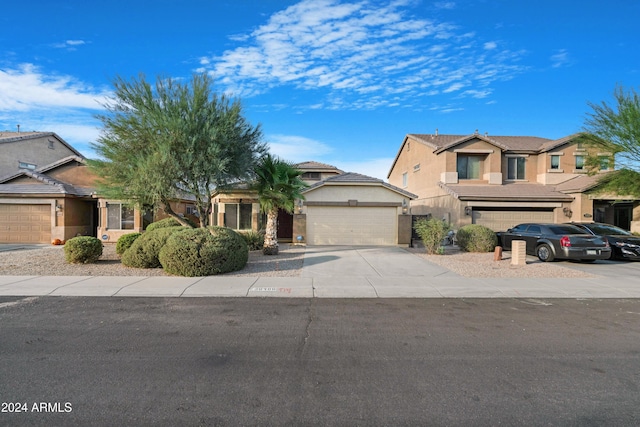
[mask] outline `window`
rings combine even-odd
[[[414,164],[413,171],[415,172],[420,170],[420,164],[416,164],[415,166]]]
[[[408,175],[405,171],[402,176],[402,184],[403,188],[406,188],[408,185]]]
[[[22,169],[35,170],[37,166],[37,165],[31,163],[25,162],[19,162],[19,168]]]
[[[507,160],[507,180],[525,180],[525,157],[508,157]]]
[[[464,155],[458,154],[457,159],[457,167],[458,179],[480,179],[480,171],[482,166],[482,162],[483,158],[481,156],[473,155]]]
[[[224,222],[226,227],[238,230],[247,230],[252,229],[252,204],[248,203],[230,204],[225,204]]]
[[[551,155],[550,158],[551,162],[550,169],[555,170],[561,169],[560,168],[560,156],[558,155]]]
[[[304,180],[315,181],[319,181],[321,178],[320,172],[306,172],[301,175],[301,179]]]
[[[55,149],[54,142],[55,141],[49,140],[48,141],[48,148],[51,149]]]
[[[609,158],[603,156],[599,158],[600,163],[599,161],[600,170],[609,170]]]
[[[576,156],[575,157],[575,169],[578,170],[583,170],[584,168],[584,156],[580,155]]]
[[[134,229],[134,209],[126,206],[120,203],[107,203],[107,229],[122,230],[130,230]]]
[[[193,205],[186,205],[186,210],[185,210],[187,215],[197,215],[197,211],[195,206]]]

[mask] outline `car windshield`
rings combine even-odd
[[[583,234],[589,234],[585,230],[573,225],[553,225],[549,226],[549,230],[554,234],[558,235]]]
[[[594,233],[598,235],[631,235],[631,233],[618,227],[612,225],[604,224],[586,224],[585,226],[589,229]]]

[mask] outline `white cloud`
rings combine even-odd
[[[557,68],[569,65],[571,62],[568,53],[566,49],[561,49],[556,51],[550,58],[553,68]]]
[[[497,43],[493,41],[489,42],[487,42],[483,44],[484,49],[488,50],[492,50],[497,48]]]
[[[201,58],[201,68],[209,69],[224,90],[242,97],[254,96],[280,86],[290,86],[304,90],[322,91],[326,97],[325,108],[371,108],[386,104],[367,99],[402,93],[404,97],[396,102],[424,97],[425,88],[446,84],[450,92],[466,86],[470,90],[483,90],[474,86],[485,86],[495,81],[507,79],[524,69],[516,63],[523,53],[497,49],[498,45],[495,41],[481,42],[475,32],[461,31],[455,24],[414,17],[409,6],[415,2],[400,1],[363,0],[346,3],[335,0],[303,0],[270,16],[266,23],[244,37],[232,36],[238,46],[213,57]],[[436,6],[440,8],[455,8],[455,2],[440,2]],[[332,99],[344,99],[339,107]]]
[[[444,1],[440,2],[436,2],[434,5],[436,8],[441,9],[446,9],[451,10],[449,9],[454,9],[456,6],[455,2],[451,1]]]
[[[359,161],[353,161],[345,162],[338,160],[334,161],[327,159],[326,163],[331,164],[346,172],[353,172],[381,179],[386,182],[390,167],[394,159],[390,157],[391,158],[381,158],[367,159]]]
[[[33,109],[64,108],[73,108],[97,110],[101,109],[100,104],[107,100],[108,93],[103,90],[98,90],[69,76],[57,75],[49,76],[41,73],[39,69],[31,64],[22,64],[18,69],[0,69],[0,111],[28,111]]]
[[[299,162],[315,160],[331,152],[333,149],[329,146],[321,142],[308,138],[300,136],[290,135],[275,134],[266,136],[271,153],[280,157],[285,160],[292,162]]]

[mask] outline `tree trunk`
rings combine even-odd
[[[267,219],[263,249],[263,254],[268,255],[277,255],[279,251],[277,239],[277,225],[278,209],[276,208],[271,210],[267,214]]]
[[[181,225],[191,227],[191,225],[182,217],[175,213],[171,207],[169,202],[167,201],[162,201],[163,209],[165,213],[177,220]]]

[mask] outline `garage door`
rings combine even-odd
[[[382,207],[327,207],[309,206],[307,212],[307,238],[308,244],[315,245],[397,245],[397,213],[396,208]]]
[[[0,243],[49,243],[51,240],[51,205],[23,204],[0,204]]]
[[[517,211],[512,210],[508,211],[498,210],[479,210],[473,209],[473,223],[485,226],[495,231],[504,231],[520,223],[533,222],[554,223],[554,214],[552,210],[544,211],[521,210]]]

